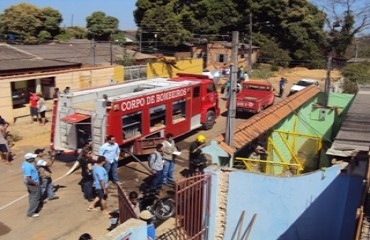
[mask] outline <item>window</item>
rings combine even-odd
[[[138,65],[136,66],[125,66],[124,71],[124,80],[127,81],[132,81],[146,79],[146,74],[147,76],[146,69],[146,65]]]
[[[228,57],[228,55],[224,54],[216,54],[216,62],[227,63]]]
[[[163,105],[161,105],[150,108],[150,126],[151,130],[157,130],[157,129],[165,126],[165,122],[166,110],[164,103]]]
[[[200,87],[195,87],[193,90],[193,98],[196,98],[200,96]]]
[[[207,87],[207,93],[213,92],[217,91],[216,90],[215,84],[211,83],[213,84],[208,84]]]
[[[172,103],[172,109],[173,107],[172,114],[172,122],[175,123],[179,122],[183,120],[185,120],[186,115],[185,112],[186,107],[186,103],[185,99],[177,101],[176,101]]]
[[[124,115],[122,118],[122,129],[123,139],[125,140],[133,138],[141,135],[141,125],[142,113],[141,111],[130,114]]]

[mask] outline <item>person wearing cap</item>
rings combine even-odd
[[[96,191],[96,197],[88,208],[87,211],[91,211],[95,209],[95,205],[100,201],[101,209],[104,215],[105,214],[110,214],[105,210],[107,209],[107,205],[106,201],[108,196],[107,187],[108,189],[108,174],[104,167],[103,166],[106,161],[105,157],[103,156],[98,156],[96,164],[94,164],[93,168],[93,172],[94,184]]]
[[[189,169],[191,174],[195,172],[198,168],[200,172],[203,173],[203,171],[206,166],[206,159],[204,155],[205,154],[202,154],[201,148],[205,145],[206,141],[206,137],[203,135],[198,135],[197,139],[191,145],[189,149]]]
[[[148,210],[144,210],[140,213],[139,218],[142,220],[146,222],[147,226],[147,239],[150,240],[155,240],[155,227],[153,221],[153,217],[150,211]]]
[[[34,165],[33,164],[38,154],[28,153],[24,156],[25,161],[22,164],[22,170],[24,178],[24,182],[26,186],[29,193],[29,208],[27,212],[27,216],[30,217],[39,217],[39,214],[37,212],[40,203],[41,193],[39,183],[39,176],[37,171]]]
[[[40,177],[41,185],[41,198],[44,199],[52,200],[59,199],[59,197],[55,195],[54,191],[54,187],[51,175],[52,175],[52,172],[50,168],[53,165],[54,161],[53,157],[51,161],[42,159],[44,155],[44,149],[36,149],[34,153],[36,154],[38,159],[37,158],[36,164],[38,172]]]
[[[118,161],[120,153],[120,150],[119,145],[115,142],[116,140],[114,136],[110,135],[109,134],[106,138],[107,142],[102,145],[99,150],[99,154],[100,156],[104,156],[106,158],[106,162],[104,165],[104,167],[113,183],[118,184],[119,184],[118,171],[117,173],[118,165]]]

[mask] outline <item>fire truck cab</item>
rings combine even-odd
[[[54,150],[66,152],[77,152],[87,140],[91,139],[93,146],[93,152],[96,156],[100,147],[105,141],[106,135],[113,135],[121,148],[134,154],[139,155],[150,154],[158,143],[162,142],[167,133],[172,133],[176,137],[201,127],[211,129],[220,113],[217,91],[213,81],[206,76],[191,74],[179,74],[173,79],[157,78],[107,86],[73,92],[69,94],[61,94],[55,102],[53,111],[51,145]]]

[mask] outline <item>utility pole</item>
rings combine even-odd
[[[225,142],[230,146],[234,145],[233,144],[234,125],[236,113],[236,103],[237,81],[237,61],[239,42],[239,32],[237,31],[233,31],[232,34],[232,63],[230,67],[231,77],[231,82],[229,91],[229,103],[228,114],[226,124]]]
[[[248,58],[249,56],[248,61],[249,61],[248,68],[248,77],[251,78],[252,72],[252,52],[253,54],[252,47],[252,13],[249,13],[249,53]]]
[[[143,29],[139,28],[139,51],[141,54],[142,50],[142,30]]]
[[[327,62],[327,70],[325,82],[325,100],[324,102],[325,106],[328,106],[329,96],[330,91],[331,75],[332,61],[332,57],[331,53],[328,57]]]
[[[95,37],[93,37],[92,40],[93,55],[93,65],[95,68],[96,64],[96,50]]]
[[[112,35],[110,35],[110,39],[109,44],[110,42],[110,64],[113,65],[113,52],[112,39]]]

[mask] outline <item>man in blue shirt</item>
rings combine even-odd
[[[120,149],[118,145],[115,141],[116,141],[115,137],[111,135],[108,135],[106,139],[107,139],[107,142],[102,145],[99,150],[99,155],[105,157],[106,161],[104,165],[104,167],[106,170],[110,179],[111,179],[113,183],[118,184],[119,184],[118,173],[117,174],[118,164],[118,160],[120,153]]]
[[[105,157],[103,156],[99,156],[97,160],[97,162],[93,167],[93,173],[94,185],[97,193],[95,198],[87,210],[90,211],[94,210],[95,208],[96,203],[100,201],[101,209],[102,210],[104,214],[108,214],[108,212],[106,212],[107,207],[106,200],[108,196],[107,190],[108,186],[108,175],[104,167],[103,166],[106,161]]]
[[[38,154],[28,153],[24,156],[25,161],[22,164],[22,170],[24,178],[24,183],[26,184],[28,192],[29,192],[29,208],[27,214],[28,217],[35,217],[33,218],[39,217],[39,214],[35,211],[37,211],[40,203],[41,193],[39,183],[39,177],[38,172],[33,164],[37,155]]]
[[[279,89],[280,87],[279,96],[281,98],[283,96],[284,92],[285,85],[287,81],[288,80],[282,77],[279,82]]]

